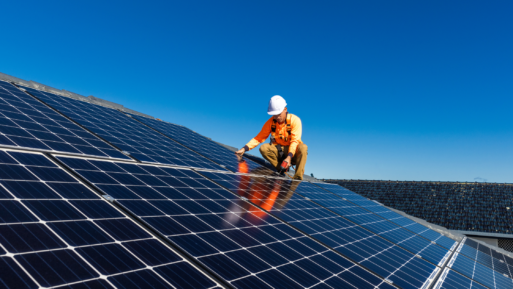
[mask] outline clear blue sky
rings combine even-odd
[[[2,4],[0,72],[82,94],[100,97],[171,122],[181,124],[223,143],[240,147],[256,135],[267,118],[267,102],[272,95],[281,94],[289,104],[289,111],[301,117],[303,124],[303,141],[310,147],[306,172],[321,178],[468,181],[485,179],[490,182],[513,182],[513,20],[513,1],[251,1],[90,1],[9,1]]]

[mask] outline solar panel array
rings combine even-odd
[[[119,151],[86,131],[80,127],[34,98],[21,91],[13,85],[6,82],[0,81],[0,144],[16,147],[85,155],[125,159],[130,159]]]
[[[386,282],[364,270],[356,264],[336,254],[329,249],[311,239],[215,184],[193,171],[109,162],[97,162],[93,164],[89,160],[58,157],[83,177],[114,198],[118,203],[204,265],[238,288],[299,288],[320,285],[323,281],[336,286],[352,284],[356,287],[390,287]],[[120,183],[114,174],[124,174],[131,177],[131,182]],[[339,275],[353,277],[342,279]],[[135,178],[145,183],[138,183]]]
[[[146,288],[153,287],[168,288],[172,286],[193,288],[197,287],[210,288],[217,286],[215,282],[152,235],[128,218],[120,211],[43,155],[30,153],[0,151],[0,249],[0,276],[2,288],[30,288],[51,287],[65,285],[88,285],[84,288]]]
[[[29,88],[25,88],[28,92],[64,114],[102,138],[138,160],[143,162],[167,164],[190,167],[219,170],[224,170],[223,168],[192,151],[167,138],[118,111],[110,108],[104,107],[49,93]]]
[[[302,197],[317,190],[323,190],[308,183],[300,183],[283,180],[257,177],[247,180],[248,177],[241,177],[238,187],[231,187],[233,192],[237,192],[255,204],[267,209],[270,213],[354,261],[362,265],[383,278],[403,288],[413,287],[420,288],[427,282],[431,274],[436,271],[436,266],[419,258],[393,243],[389,242],[347,219],[327,210],[311,201],[314,199]],[[210,173],[202,173],[220,184],[232,185],[237,182],[236,177],[224,174]],[[441,249],[438,253],[442,255],[435,261],[439,262],[449,251]],[[247,189],[246,183],[250,184]]]
[[[273,170],[252,161],[245,157],[242,163],[233,152],[209,139],[192,131],[185,127],[170,123],[130,114],[130,116],[138,120],[181,143],[185,146],[197,152],[219,164],[224,166],[233,172],[238,172],[247,173],[273,175]]]
[[[7,83],[0,83],[0,119],[0,233],[0,288],[283,288],[448,288],[513,288],[511,259],[483,245],[467,240],[459,243],[361,196],[335,185],[294,181],[275,176],[274,172],[247,159],[241,163],[230,151],[184,127],[122,113],[116,110],[28,88],[26,93]],[[25,142],[14,142],[23,137]]]
[[[376,215],[387,220],[386,225],[394,227],[402,227],[409,231],[413,232],[422,236],[425,238],[434,242],[445,248],[450,249],[456,246],[455,241],[439,233],[409,219],[375,202],[369,200],[338,185],[323,183],[317,183],[315,184],[327,190],[344,199],[344,202],[337,200],[337,202],[347,209],[337,208],[339,210],[344,210],[344,214],[350,214],[355,212],[347,212],[350,210],[357,210],[361,213],[358,217],[366,216],[372,218],[377,218]],[[326,205],[332,207],[334,206],[334,203],[329,203],[329,200]]]
[[[495,268],[491,262],[486,265],[480,262],[484,261],[476,254],[478,250],[474,250],[474,254],[470,252],[473,250],[468,250],[466,243],[478,243],[469,239],[466,239],[461,242],[453,256],[449,262],[446,270],[454,271],[453,275],[458,277],[457,279],[460,283],[469,284],[468,278],[474,283],[485,286],[488,288],[513,288],[513,283],[507,264],[502,264],[498,261],[499,266]],[[501,254],[486,246],[482,245],[484,250],[484,246],[490,252],[496,252],[493,254]],[[445,276],[442,275],[440,283],[442,283]],[[451,281],[444,281],[447,283],[457,282],[449,279]],[[466,278],[460,277],[465,276]],[[505,271],[509,273],[504,273]]]

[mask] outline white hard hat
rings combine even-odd
[[[284,98],[279,95],[275,95],[270,99],[268,109],[268,114],[271,115],[276,115],[280,114],[284,110],[287,105],[287,104]]]

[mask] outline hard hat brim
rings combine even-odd
[[[284,111],[282,110],[280,111],[268,111],[268,114],[271,115],[277,115],[281,113],[282,112]]]

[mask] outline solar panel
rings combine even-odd
[[[304,186],[309,188],[308,192],[301,191],[299,192],[320,204],[375,233],[390,241],[398,244],[408,250],[417,254],[421,254],[434,263],[440,265],[447,259],[449,253],[447,248],[439,246],[433,241],[427,239],[393,223],[362,208],[347,200],[342,199],[332,194],[317,187],[319,189],[312,188],[313,185],[304,183]],[[453,241],[454,247],[457,244]]]
[[[428,285],[439,270],[436,265],[441,266],[449,256],[448,251],[424,239],[419,240],[414,236],[402,234],[399,229],[388,231],[384,235],[389,238],[388,234],[394,236],[393,243],[350,221],[334,213],[329,211],[309,200],[313,199],[312,192],[319,191],[326,194],[331,194],[307,182],[293,182],[281,179],[232,175],[209,172],[200,172],[218,183],[223,185],[238,184],[228,188],[286,222],[371,270],[380,276],[401,287],[413,287],[420,288]],[[308,199],[300,195],[309,195]]]
[[[0,288],[36,288],[60,286],[84,286],[80,288],[146,288],[153,287],[168,288],[172,286],[190,288],[212,288],[219,285],[146,230],[43,155],[38,153],[26,153],[0,150]]]
[[[254,206],[215,184],[193,171],[166,167],[99,161],[61,157],[57,158],[105,193],[114,198],[116,203],[122,206],[183,250],[200,263],[214,271],[233,286],[239,288],[302,288],[306,287],[325,288],[331,287],[382,288],[394,288],[389,283],[366,270]],[[118,182],[119,178],[112,175],[122,173],[131,176],[131,182]],[[133,179],[141,181],[142,185],[133,181]]]
[[[469,238],[466,238],[464,244],[460,245],[458,249],[458,252],[468,257],[473,259],[482,264],[501,273],[506,274],[511,277],[513,274],[513,258],[498,252],[491,248],[475,241]]]
[[[170,123],[130,114],[130,116],[143,123],[155,129],[189,148],[214,161],[215,162],[224,166],[233,172],[249,173],[256,174],[273,175],[275,171],[249,160],[248,158],[244,158],[245,162],[241,163],[237,157],[233,152],[211,140],[185,127]]]
[[[223,171],[225,169],[151,129],[137,121],[116,110],[48,93],[29,88],[25,88],[28,92],[49,105],[63,113],[75,121],[109,142],[118,148],[128,153],[133,157],[143,162],[168,164],[189,167],[197,167],[206,169],[219,170]]]
[[[434,287],[434,289],[453,289],[464,288],[483,289],[488,288],[458,273],[448,268],[445,268],[440,278],[437,283]]]
[[[293,181],[278,177],[273,170],[247,159],[240,163],[231,151],[185,127],[125,113],[112,109],[28,88],[23,92],[11,84],[0,81],[0,147],[0,203],[0,288],[221,288],[443,288],[513,288],[513,259],[468,238],[460,244],[377,203],[336,185]]]
[[[465,276],[489,288],[513,288],[513,279],[512,279],[477,262],[459,253],[455,253],[449,262],[447,266],[449,268],[460,273]]]
[[[88,155],[121,159],[130,159],[119,151],[96,137],[32,97],[21,91],[13,85],[6,82],[0,81],[0,144],[2,145],[39,150],[61,152],[82,155]]]
[[[345,215],[349,218],[357,222],[366,222],[369,220],[374,220],[376,221],[385,219],[389,222],[380,222],[387,228],[395,228],[402,227],[408,231],[402,230],[403,234],[407,234],[407,231],[413,232],[447,249],[452,250],[457,246],[455,241],[439,233],[394,212],[375,202],[367,200],[367,199],[338,185],[322,183],[313,183],[342,198],[342,200],[337,198],[329,197],[324,194],[327,198],[319,201],[322,205],[334,210],[338,213]],[[373,226],[371,230],[379,231],[383,228],[377,228]]]
[[[457,248],[456,252],[465,256],[476,262],[489,268],[507,277],[511,278],[513,275],[513,259],[475,241],[467,237]],[[492,251],[494,256],[492,256]]]

